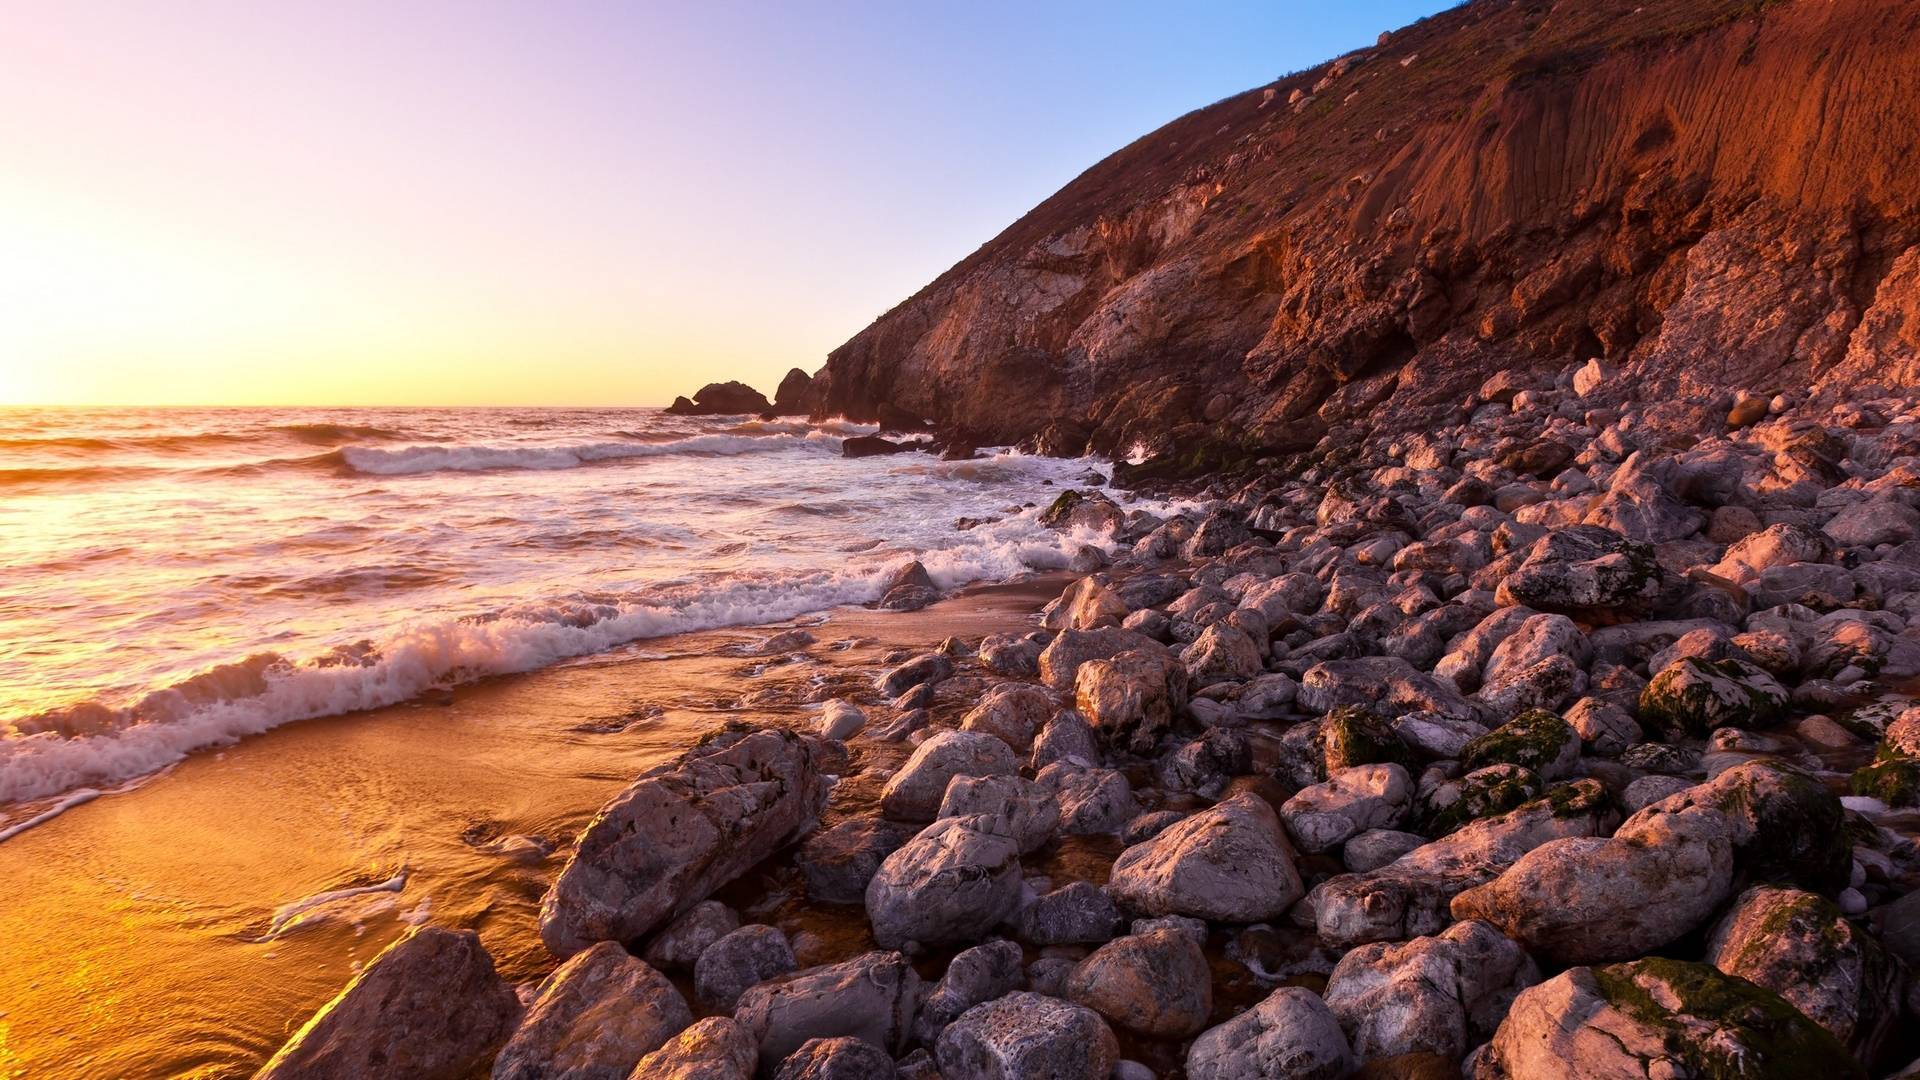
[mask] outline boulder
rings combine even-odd
[[[960,730],[994,735],[1017,751],[1024,751],[1030,748],[1037,733],[1055,713],[1057,708],[1054,698],[1043,689],[1025,683],[1002,683],[989,690],[963,717],[959,725]]]
[[[1093,726],[1075,710],[1066,710],[1056,714],[1043,725],[1034,740],[1028,763],[1036,772],[1055,762],[1064,762],[1082,767],[1093,767],[1101,764],[1102,758]]]
[[[876,685],[878,690],[889,699],[898,698],[917,687],[937,683],[950,677],[953,672],[953,661],[943,653],[933,652],[919,655],[889,670],[878,679]]]
[[[1042,625],[1051,630],[1087,630],[1105,627],[1116,627],[1131,614],[1127,604],[1093,577],[1083,577],[1068,587],[1044,615]]]
[[[630,1080],[753,1080],[759,1056],[755,1040],[746,1029],[730,1017],[710,1017],[695,1022],[658,1049],[642,1058],[630,1075]]]
[[[753,987],[743,994],[733,1016],[754,1039],[762,1062],[780,1062],[811,1038],[857,1037],[896,1054],[903,1051],[920,998],[922,981],[909,963],[897,952],[876,951],[836,964],[803,970]]]
[[[1014,840],[1020,854],[1029,854],[1044,846],[1052,839],[1061,819],[1062,809],[1053,792],[1036,782],[1017,776],[972,777],[956,776],[950,781],[938,812],[938,818],[978,816],[985,828]]]
[[[1698,531],[1705,523],[1704,514],[1681,501],[1674,493],[1673,458],[1657,456],[1648,451],[1635,451],[1613,472],[1604,495],[1587,512],[1583,520],[1587,526],[1604,527],[1637,541],[1655,543],[1682,539]]]
[[[1520,604],[1538,611],[1556,613],[1589,620],[1645,613],[1659,605],[1668,589],[1666,580],[1650,545],[1633,541],[1610,529],[1582,525],[1553,530],[1533,543],[1521,565],[1501,581],[1495,595],[1502,605]]]
[[[1182,655],[1190,687],[1199,688],[1221,682],[1242,682],[1264,673],[1259,650],[1253,638],[1243,631],[1224,621],[1207,627]]]
[[[1008,677],[1032,677],[1038,675],[1040,658],[1044,645],[1030,637],[1016,637],[1009,635],[992,635],[982,640],[977,653],[977,658],[982,667],[996,674]]]
[[[1453,832],[1470,822],[1508,812],[1540,796],[1543,786],[1538,775],[1531,770],[1515,764],[1497,764],[1476,769],[1457,780],[1446,781],[1423,792],[1420,801],[1421,829],[1437,839]]]
[[[273,1080],[354,1080],[374,1076],[427,1080],[464,1080],[482,1069],[512,1031],[521,1006],[511,988],[497,975],[492,960],[474,933],[427,926],[409,932],[373,958],[347,986],[303,1025],[256,1075]]]
[[[1393,828],[1405,819],[1412,803],[1415,786],[1403,767],[1394,764],[1372,764],[1339,770],[1327,782],[1303,789],[1284,804],[1280,812],[1290,834],[1301,850],[1316,853],[1332,850],[1363,830]]]
[[[1483,919],[1539,956],[1568,965],[1640,957],[1698,928],[1728,895],[1733,881],[1732,826],[1722,814],[1702,807],[1678,812],[1637,815],[1610,838],[1574,837],[1546,842],[1523,855],[1495,880],[1459,893],[1450,904],[1455,919]]]
[[[1000,940],[973,947],[956,954],[922,1006],[915,1022],[915,1038],[924,1045],[935,1045],[940,1034],[948,1025],[969,1009],[1024,987],[1025,973],[1021,948],[1015,942]]]
[[[642,953],[643,960],[658,970],[691,972],[699,956],[715,941],[738,928],[740,924],[739,916],[722,902],[708,900],[695,904],[654,935]]]
[[[943,1030],[934,1049],[938,1065],[944,1077],[971,1080],[1107,1080],[1119,1059],[1118,1043],[1112,1031],[1095,1011],[1046,995],[1017,991],[968,1010]]]
[[[1126,849],[1114,863],[1108,887],[1115,897],[1132,908],[1152,914],[1178,914],[1229,922],[1254,922],[1278,917],[1304,893],[1277,816],[1266,802],[1252,793],[1241,793],[1168,828],[1154,838]]]
[[[685,999],[666,977],[613,942],[602,942],[568,959],[540,984],[522,1022],[493,1063],[493,1080],[624,1080],[642,1059],[693,1022]]]
[[[917,830],[910,825],[884,821],[874,815],[849,819],[809,837],[794,856],[804,876],[808,898],[818,903],[863,904],[867,885],[884,859],[913,836]]]
[[[1166,647],[1144,635],[1115,627],[1091,630],[1068,630],[1058,633],[1042,652],[1038,661],[1041,681],[1056,691],[1066,692],[1073,690],[1080,665],[1089,661],[1111,657],[1123,652],[1136,651],[1166,655]]]
[[[1096,1011],[1112,1023],[1149,1038],[1179,1040],[1196,1034],[1204,1027],[1212,1007],[1211,974],[1206,956],[1191,934],[1167,928],[1119,938],[1105,944],[1075,966],[1066,983],[1067,999]]]
[[[942,731],[924,741],[886,784],[881,795],[881,808],[886,816],[895,820],[925,822],[935,818],[949,782],[956,776],[984,776],[1011,775],[1018,772],[1018,762],[1011,748],[999,738],[978,732]]]
[[[1282,987],[1242,1014],[1201,1034],[1190,1047],[1185,1063],[1188,1080],[1267,1080],[1274,1077],[1290,1080],[1342,1080],[1355,1070],[1356,1062],[1337,1018],[1320,998],[1302,987]]]
[[[1375,871],[1335,876],[1315,887],[1310,900],[1320,941],[1338,951],[1375,941],[1395,941],[1439,933],[1455,920],[1449,909],[1454,896],[1469,888],[1490,881],[1528,852],[1545,843],[1561,838],[1602,836],[1614,819],[1604,787],[1590,778],[1553,788],[1547,795],[1501,815],[1472,822],[1452,834],[1422,846]]]
[[[835,1037],[809,1040],[782,1061],[774,1074],[774,1080],[891,1080],[896,1074],[894,1061],[889,1054],[870,1043],[854,1037]]]
[[[1525,951],[1485,922],[1469,920],[1455,924],[1437,936],[1417,938],[1401,944],[1377,943],[1359,946],[1342,957],[1328,980],[1325,1000],[1345,1031],[1356,1056],[1365,1061],[1427,1051],[1458,1062],[1468,1049],[1491,1037],[1517,993],[1540,981],[1540,971]]]
[[[1780,761],[1754,760],[1730,767],[1708,781],[1649,805],[1635,814],[1677,813],[1694,806],[1706,807],[1722,813],[1731,825],[1735,865],[1743,881],[1786,883],[1831,896],[1847,886],[1853,862],[1844,811],[1838,798],[1817,779]]]
[[[1461,768],[1475,770],[1498,764],[1517,765],[1532,772],[1544,780],[1555,780],[1569,775],[1579,758],[1582,742],[1577,732],[1560,717],[1544,710],[1534,709],[1523,713],[1496,729],[1467,743],[1461,753]]]
[[[1762,885],[1744,892],[1712,933],[1705,958],[1719,970],[1775,992],[1844,1043],[1860,1062],[1876,1063],[1902,1021],[1904,967],[1874,939],[1851,924],[1835,904],[1813,893]]]
[[[1308,713],[1324,714],[1345,706],[1361,707],[1386,716],[1422,710],[1453,719],[1475,720],[1474,710],[1452,683],[1416,670],[1410,663],[1397,657],[1382,656],[1328,661],[1314,665],[1302,675],[1296,704]]]
[[[555,956],[567,957],[601,940],[631,941],[694,905],[814,826],[831,784],[824,765],[834,759],[823,742],[782,730],[731,726],[678,758],[648,771],[598,812],[540,905],[540,933]]]
[[[915,611],[929,606],[939,599],[939,592],[923,564],[915,560],[894,571],[882,586],[877,606],[883,610],[898,611]],[[892,444],[876,438],[875,442],[883,444],[893,449],[870,451],[881,453],[893,453],[914,448],[906,444]],[[850,452],[857,440],[849,438],[843,446],[843,452],[850,456],[867,456],[868,450],[858,453]]]
[[[1626,709],[1597,697],[1587,697],[1579,700],[1565,712],[1564,718],[1580,738],[1584,750],[1600,757],[1616,757],[1628,747],[1642,740],[1641,728]]]
[[[1132,650],[1085,662],[1078,667],[1073,688],[1076,707],[1108,744],[1141,753],[1150,752],[1160,736],[1171,728],[1187,700],[1188,673],[1177,661],[1156,644],[1155,650]]]
[[[1018,913],[1017,932],[1020,939],[1034,946],[1047,946],[1103,943],[1113,938],[1121,923],[1121,915],[1111,896],[1105,888],[1086,881],[1076,881],[1036,898]]]
[[[1429,842],[1425,836],[1410,832],[1375,829],[1361,833],[1348,840],[1342,849],[1342,862],[1349,872],[1361,873],[1385,866]]]
[[[1774,678],[1756,666],[1739,659],[1712,661],[1684,656],[1654,676],[1640,696],[1639,713],[1642,722],[1673,737],[1703,738],[1717,728],[1763,729],[1779,725],[1787,717],[1791,696]]]
[[[1871,548],[1884,544],[1897,544],[1920,538],[1920,512],[1900,501],[1882,496],[1858,502],[1840,511],[1823,526],[1823,530],[1838,546],[1854,548]]]
[[[887,857],[868,885],[864,901],[876,942],[885,949],[976,940],[1012,914],[1020,900],[1021,880],[1017,845],[1011,838],[993,831],[991,820],[983,817],[944,818],[927,827],[915,838]]]
[[[1653,1077],[1826,1078],[1830,1080],[1863,1080],[1865,1074],[1835,1038],[1775,994],[1704,964],[1650,958],[1601,968],[1576,967],[1519,994],[1488,1047],[1476,1057],[1473,1080],[1640,1080]]]
[[[1037,781],[1053,790],[1060,809],[1060,831],[1067,835],[1107,834],[1117,832],[1138,813],[1138,805],[1124,774],[1112,769],[1083,769],[1061,762],[1042,771]]]
[[[731,1011],[744,991],[764,981],[796,970],[798,965],[786,935],[775,927],[763,925],[746,925],[724,936],[703,952],[695,966],[695,997],[707,1011],[722,1012]]]
[[[848,458],[863,458],[875,456],[883,456],[912,451],[920,444],[890,440],[876,435],[850,436],[841,442],[841,456]]]
[[[845,740],[860,732],[868,724],[865,712],[851,702],[835,699],[825,704],[816,729],[821,738],[833,740]]]

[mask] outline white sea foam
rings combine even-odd
[[[306,926],[336,918],[358,921],[370,915],[389,910],[398,905],[393,895],[403,892],[409,873],[403,868],[388,879],[375,883],[329,890],[285,904],[276,909],[265,934],[252,940],[261,943],[275,940]],[[372,903],[363,902],[363,898],[376,898]]]
[[[368,475],[397,476],[439,472],[471,472],[501,470],[558,470],[605,462],[679,455],[731,456],[793,449],[808,444],[829,441],[837,449],[839,438],[825,434],[801,436],[789,432],[760,435],[703,434],[667,443],[603,442],[543,447],[476,445],[419,445],[397,448],[351,446],[340,449],[340,460],[354,471]]]

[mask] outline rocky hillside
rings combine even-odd
[[[1379,431],[1420,429],[1462,418],[1491,375],[1511,388],[1567,386],[1574,370],[1600,357],[1590,404],[1628,407],[1633,420],[1660,431],[1718,428],[1737,391],[1794,402],[1913,382],[1920,366],[1920,6],[1902,0],[1477,0],[1382,37],[1378,45],[1191,113],[1110,156],[833,353],[812,389],[817,408],[861,418],[917,413],[984,443],[1031,439],[1048,452],[1174,453],[1190,466],[1347,443]]]

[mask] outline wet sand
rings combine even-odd
[[[787,724],[808,723],[820,702],[838,695],[873,704],[872,676],[892,651],[928,649],[946,637],[1025,630],[1065,578],[1055,575],[973,590],[912,615],[847,609],[769,629],[715,631],[653,640],[559,668],[475,684],[403,706],[294,724],[189,760],[137,790],[94,800],[0,845],[0,1078],[249,1076],[311,1013],[415,919],[477,929],[510,981],[534,979],[553,965],[533,932],[538,901],[577,829],[637,772],[673,756],[728,719]],[[802,904],[781,871],[771,868],[734,885],[723,898],[794,933],[824,954],[844,952],[865,921]],[[805,625],[818,641],[792,659],[743,655],[777,629]],[[955,680],[935,704],[936,717],[965,705],[969,680]],[[869,797],[855,782],[835,798],[833,816]],[[905,757],[905,747],[864,751]]]

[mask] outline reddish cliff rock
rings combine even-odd
[[[833,353],[810,389],[819,411],[869,419],[906,412],[993,442],[1048,436],[1050,451],[1179,451],[1195,466],[1235,452],[1302,449],[1458,419],[1490,375],[1509,373],[1492,398],[1568,379],[1595,356],[1615,372],[1585,395],[1593,402],[1659,402],[1651,421],[1680,431],[1723,425],[1737,389],[1762,396],[1805,387],[1833,395],[1920,378],[1920,8],[1904,0],[1477,0],[1384,37],[1381,44],[1191,113],[1112,155]]]

